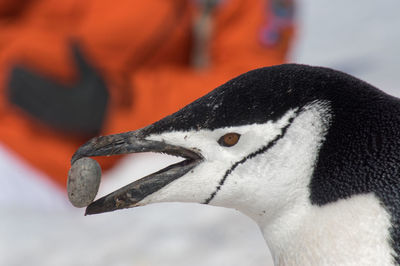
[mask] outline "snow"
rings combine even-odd
[[[399,76],[400,68],[399,60],[400,56],[400,20],[398,13],[400,2],[395,0],[384,0],[380,1],[368,0],[355,0],[351,1],[341,0],[332,1],[324,0],[317,1],[305,0],[300,0],[298,5],[300,10],[300,24],[299,39],[292,55],[293,61],[297,62],[331,67],[356,76],[394,95],[400,95],[400,80]]]
[[[31,265],[35,266],[58,265],[150,265],[196,265],[242,265],[267,266],[273,264],[260,232],[254,222],[237,211],[195,204],[181,204],[175,203],[157,204],[139,208],[92,216],[83,216],[83,209],[73,209],[62,195],[38,173],[23,164],[19,159],[8,156],[5,148],[0,146],[0,168],[2,169],[0,179],[0,265],[14,266]],[[354,75],[394,95],[400,96],[400,17],[398,13],[400,2],[396,0],[338,0],[334,1],[322,0],[316,1],[302,0],[298,2],[300,29],[297,43],[292,53],[292,62],[326,66],[341,70]],[[178,160],[165,155],[141,154],[126,157],[120,165],[107,174],[101,186],[99,195],[103,195],[149,173]],[[28,173],[38,176],[36,184],[21,177]],[[31,182],[29,192],[23,185]],[[22,198],[17,195],[16,191],[22,191]],[[11,186],[10,178],[16,181]],[[12,169],[19,169],[18,175]]]

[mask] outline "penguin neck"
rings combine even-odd
[[[308,199],[304,199],[290,209],[284,209],[272,219],[265,219],[257,221],[273,256],[276,265],[394,265],[394,253],[390,245],[390,216],[375,195],[371,193],[357,195],[347,199],[343,199],[333,203],[321,206],[311,205]]]

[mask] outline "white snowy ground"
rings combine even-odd
[[[0,266],[104,265],[132,265],[147,266],[182,265],[233,266],[238,265],[263,266],[272,265],[272,261],[260,232],[255,224],[248,218],[233,210],[192,204],[161,204],[106,214],[84,217],[83,210],[72,209],[66,200],[51,189],[43,190],[43,186],[50,187],[44,180],[37,184],[32,183],[28,192],[25,185],[28,181],[20,177],[33,170],[22,166],[18,160],[7,155],[4,148],[0,147]],[[400,0],[314,0],[300,0],[299,5],[300,30],[297,44],[292,54],[292,61],[302,63],[332,67],[353,74],[394,95],[400,96]],[[102,195],[173,162],[175,158],[158,155],[143,154],[128,157],[104,179],[99,195]],[[16,191],[23,191],[21,199],[17,197]],[[10,184],[10,178],[18,181]],[[15,172],[17,166],[19,171]]]

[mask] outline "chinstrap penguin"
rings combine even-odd
[[[292,64],[287,64],[254,70],[239,76],[221,86],[175,113],[157,122],[139,130],[95,138],[79,148],[72,158],[72,163],[82,157],[143,152],[159,152],[179,156],[185,160],[134,182],[94,202],[86,208],[86,214],[93,214],[161,202],[193,202],[234,208],[251,217],[257,222],[271,251],[276,265],[395,265],[400,263],[400,101],[395,98],[352,76],[326,68]]]

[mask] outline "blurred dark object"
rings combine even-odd
[[[209,66],[210,62],[209,54],[208,53],[210,48],[209,45],[212,35],[212,18],[213,12],[221,0],[203,0],[198,2],[199,10],[199,14],[195,17],[193,25],[193,47],[192,51],[191,62],[193,67],[199,69]]]
[[[30,5],[31,0],[0,0],[0,18],[3,17],[10,18],[19,15],[24,9],[29,3]]]
[[[266,45],[273,46],[280,42],[285,37],[281,35],[285,30],[287,28],[292,26],[294,22],[295,12],[296,8],[295,7],[295,0],[270,0],[269,7],[270,13],[270,17],[262,32],[262,40]]]
[[[8,87],[10,101],[18,106],[35,118],[56,129],[65,132],[88,137],[96,135],[101,131],[106,111],[109,96],[107,87],[103,79],[87,61],[80,48],[77,44],[73,44],[71,48],[76,67],[78,78],[77,82],[70,86],[62,84],[25,67],[21,66],[16,66],[12,69]]]

